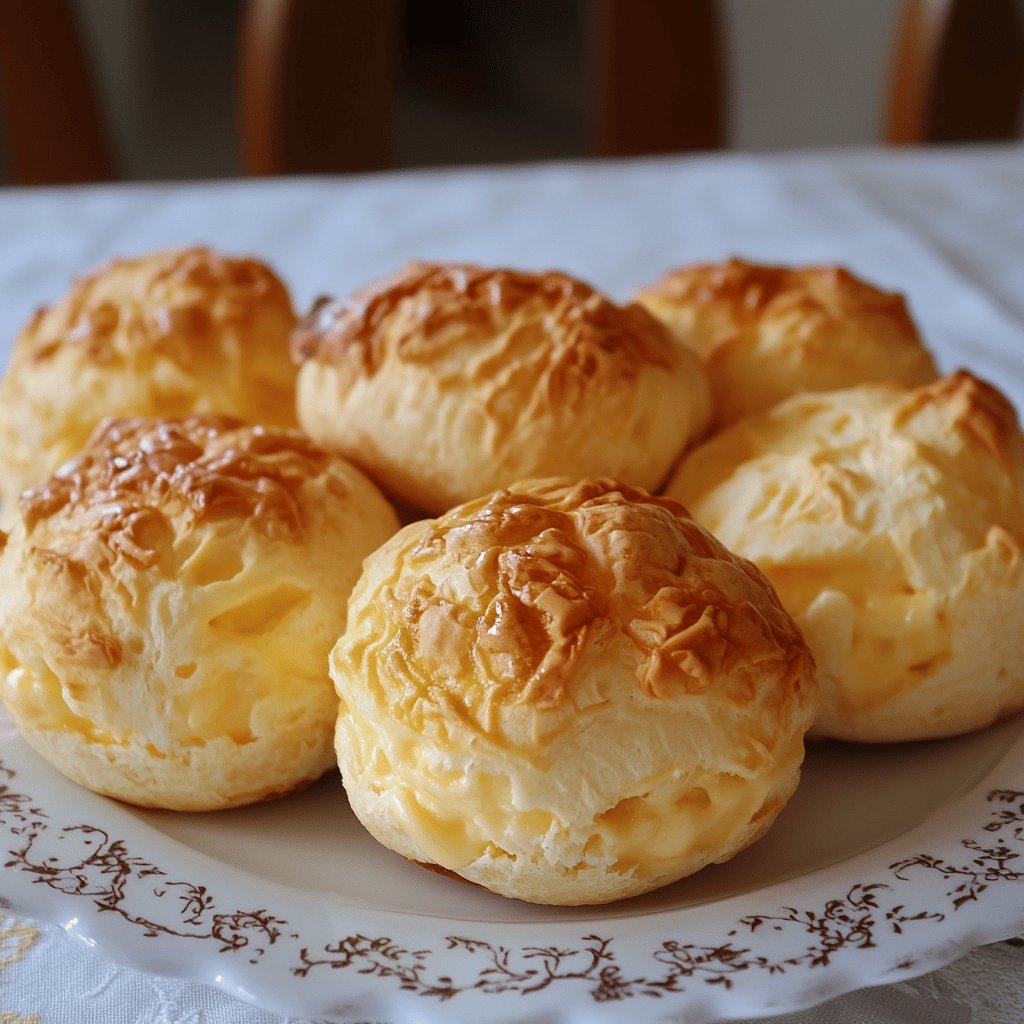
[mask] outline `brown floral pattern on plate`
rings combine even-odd
[[[171,878],[165,870],[134,854],[126,842],[91,824],[57,826],[33,798],[10,785],[16,774],[0,762],[0,824],[7,834],[5,869],[30,873],[33,881],[69,896],[89,898],[100,911],[115,913],[146,937],[164,935],[215,943],[217,953],[240,954],[256,965],[272,944],[287,943],[298,946],[290,974],[302,979],[322,970],[348,970],[389,980],[402,990],[444,1001],[465,993],[530,995],[564,982],[584,983],[597,1003],[639,996],[656,998],[682,991],[695,982],[730,988],[738,974],[750,971],[777,974],[797,969],[827,967],[839,951],[873,949],[881,935],[936,924],[1005,883],[1024,884],[1024,791],[997,788],[988,792],[989,819],[978,823],[977,834],[960,839],[963,862],[922,852],[889,865],[889,878],[857,883],[816,907],[783,906],[772,912],[744,916],[717,942],[699,944],[666,937],[651,953],[651,969],[645,977],[624,971],[617,959],[614,937],[586,933],[573,948],[548,945],[508,946],[460,935],[446,936],[443,974],[434,967],[443,957],[432,949],[409,949],[390,937],[350,934],[313,951],[282,917],[262,908],[224,910],[206,885]],[[940,881],[941,904],[928,907],[911,906],[900,900],[901,886],[923,871]],[[758,933],[772,933],[771,956],[758,951]],[[454,954],[462,968],[458,980],[449,968]],[[895,965],[895,971],[913,968],[915,961],[909,958]]]

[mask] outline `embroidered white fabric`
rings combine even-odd
[[[735,255],[774,262],[837,262],[889,289],[903,290],[944,371],[962,363],[1005,388],[1019,409],[1024,407],[1024,146],[979,149],[683,158],[284,181],[0,191],[0,366],[6,365],[12,339],[34,308],[62,294],[71,277],[115,255],[198,241],[267,258],[291,284],[300,310],[319,293],[342,294],[412,258],[471,260],[526,268],[563,267],[622,298],[672,265]],[[0,910],[0,1023],[5,1024],[281,1024],[285,1020],[198,985],[147,976],[93,957],[52,925],[26,922]],[[945,969],[894,985],[854,992],[811,1010],[774,1018],[787,1024],[1019,1024],[1024,1018],[1024,941],[979,948]]]

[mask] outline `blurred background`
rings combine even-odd
[[[48,49],[65,29],[44,20],[65,7],[84,65],[84,80],[55,101],[70,123],[38,128],[57,160],[57,180],[153,180],[527,161],[696,149],[782,150],[1020,135],[1021,24],[1024,0],[984,0],[969,5],[978,24],[963,63],[983,81],[1008,74],[1018,97],[995,126],[984,121],[990,104],[975,99],[958,113],[959,123],[926,139],[893,137],[892,88],[906,54],[907,5],[899,0],[447,0],[0,0],[0,82],[9,104],[20,84],[12,76],[44,75],[27,95],[39,96],[72,61]],[[102,149],[94,166],[73,167],[69,144],[89,119],[75,105],[93,99]],[[12,154],[11,115],[0,134],[0,183],[27,181]],[[36,26],[5,28],[2,20],[31,9]],[[670,118],[688,126],[666,131]],[[958,5],[921,3],[920,10]]]

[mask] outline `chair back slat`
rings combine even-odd
[[[113,175],[113,164],[77,29],[67,0],[1,0],[0,5],[0,106],[10,178],[17,185],[38,185],[109,180]]]

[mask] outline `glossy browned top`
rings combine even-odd
[[[67,294],[51,307],[39,310],[23,332],[18,345],[26,348],[24,356],[37,363],[51,358],[65,346],[73,346],[83,359],[97,363],[111,359],[118,349],[156,347],[170,358],[187,364],[189,344],[202,343],[211,328],[249,323],[256,310],[271,308],[288,322],[294,319],[286,286],[267,265],[253,258],[228,256],[208,247],[197,246],[159,251],[136,258],[117,259],[76,280]]]
[[[766,578],[751,564],[732,555],[690,518],[682,504],[606,480],[572,483],[561,481],[512,488],[435,520],[405,557],[406,570],[388,590],[390,626],[399,626],[393,642],[404,658],[420,666],[432,689],[446,678],[467,681],[467,696],[477,709],[521,702],[540,709],[555,709],[569,702],[582,663],[597,651],[626,642],[634,651],[637,685],[652,699],[675,699],[714,688],[725,699],[743,705],[754,701],[761,666],[798,689],[812,682],[812,663],[799,630],[784,611]],[[454,604],[450,595],[436,589],[430,567],[468,580]],[[469,697],[469,691],[483,687],[488,692]]]
[[[154,548],[175,519],[192,524],[232,518],[243,519],[265,536],[295,540],[302,538],[306,520],[300,489],[304,483],[322,472],[331,458],[298,431],[244,425],[229,416],[196,416],[173,420],[127,419],[108,420],[98,428],[85,451],[41,484],[21,495],[20,510],[28,533],[56,516],[77,520],[79,530],[92,530],[111,547],[141,565],[152,561]]]
[[[466,341],[483,342],[504,334],[511,352],[516,327],[540,323],[550,342],[574,353],[572,357],[592,371],[602,359],[613,358],[626,367],[638,360],[670,366],[669,345],[660,324],[639,305],[619,306],[583,282],[561,272],[530,273],[465,264],[441,264],[417,262],[341,301],[322,299],[293,333],[292,352],[296,362],[357,360],[363,374],[372,376],[388,358],[429,364]]]
[[[902,294],[881,290],[841,267],[832,265],[797,267],[765,265],[731,258],[723,263],[693,265],[669,271],[655,284],[643,290],[643,294],[675,304],[700,306],[717,305],[728,308],[738,322],[759,320],[779,301],[798,302],[836,317],[874,313],[890,318],[912,338],[917,338],[917,332]]]

